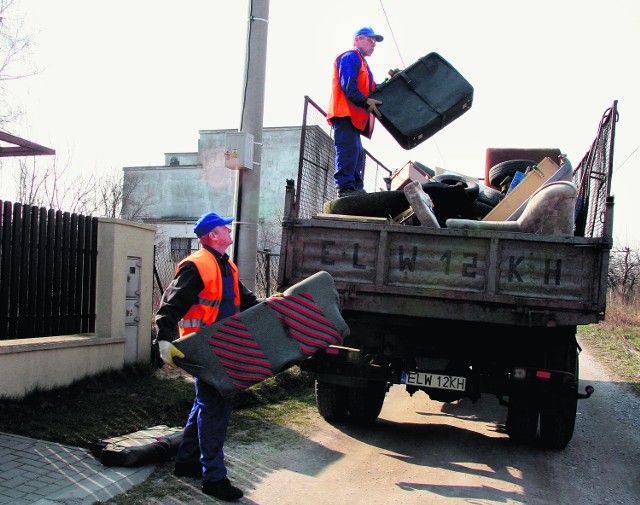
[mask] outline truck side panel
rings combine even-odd
[[[550,312],[576,312],[564,322],[586,324],[599,320],[599,313],[604,303],[600,298],[600,256],[609,252],[598,250],[597,241],[578,237],[545,237],[529,234],[510,233],[464,232],[449,230],[311,219],[288,225],[288,232],[292,245],[285,259],[290,277],[287,284],[295,283],[320,270],[329,271],[341,292],[357,293],[359,298],[383,295],[396,295],[404,298],[399,304],[401,313],[410,312],[414,315],[427,315],[410,308],[412,300],[438,299],[457,304],[465,302],[478,304],[485,312],[500,308],[511,311],[546,310],[548,314],[544,322],[563,320]],[[364,302],[351,295],[345,298],[345,309]]]

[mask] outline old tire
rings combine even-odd
[[[459,183],[461,183],[465,189],[465,194],[470,201],[474,201],[479,195],[479,184],[475,181],[469,178],[455,174],[442,174],[431,178],[431,181],[438,182],[454,186]]]
[[[348,392],[347,387],[315,380],[315,390],[316,402],[319,414],[327,421],[342,421],[346,418],[348,410]]]
[[[368,425],[374,423],[381,411],[387,390],[386,384],[382,382],[370,382],[366,388],[348,388],[348,400],[349,420],[352,424],[363,425]]]
[[[533,160],[527,160],[517,159],[502,162],[490,168],[489,173],[489,181],[491,185],[497,188],[500,188],[501,184],[506,177],[513,176],[518,171],[524,172],[529,166],[533,166],[537,163]]]
[[[403,190],[396,190],[394,191],[388,191],[347,196],[329,201],[324,204],[323,212],[329,214],[339,214],[360,216],[383,217],[394,217],[411,207],[405,195]]]

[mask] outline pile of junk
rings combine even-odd
[[[335,214],[384,218],[396,224],[458,229],[486,229],[544,234],[572,235],[578,188],[572,183],[572,165],[558,148],[517,149],[513,148],[488,148],[486,153],[485,178],[480,179],[454,172],[431,168],[417,161],[411,161],[391,175],[389,191],[349,196],[326,202],[322,211],[326,214]]]

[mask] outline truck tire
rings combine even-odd
[[[516,171],[524,172],[528,166],[533,166],[537,163],[533,160],[521,159],[513,159],[515,160],[510,160],[499,163],[490,168],[489,173],[489,181],[492,187],[499,188],[502,181],[506,178],[514,175]]]
[[[478,183],[470,178],[455,174],[442,174],[431,178],[431,182],[438,182],[454,186],[459,183],[461,183],[465,189],[465,194],[470,201],[474,201],[478,196],[480,187]]]
[[[327,421],[342,421],[346,419],[348,410],[348,392],[347,387],[315,380],[315,392],[316,402],[319,414]]]
[[[534,442],[536,438],[539,414],[536,410],[529,407],[525,399],[510,398],[507,414],[506,429],[509,436],[512,440],[526,444],[530,444]]]
[[[374,423],[381,411],[387,390],[386,383],[382,382],[372,382],[365,388],[348,388],[348,400],[349,420],[352,424],[361,425],[368,425]]]
[[[574,380],[570,387],[555,401],[543,407],[540,416],[540,437],[544,446],[551,449],[562,449],[566,447],[573,435],[575,425],[577,406],[577,392],[579,380],[579,368],[578,347],[575,337],[575,329],[568,328],[558,341],[548,358],[548,367],[559,370],[574,373]]]
[[[541,412],[540,417],[540,434],[543,445],[548,448],[553,449],[564,449],[572,438],[575,425],[577,405],[577,397],[572,399],[567,399],[559,405],[551,409],[546,409]]]

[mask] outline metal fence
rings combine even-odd
[[[91,332],[95,331],[97,238],[98,222],[97,218],[5,201],[0,203],[0,340],[30,338]]]
[[[294,210],[295,217],[308,218],[315,212],[321,212],[325,202],[335,199],[337,195],[334,178],[335,166],[335,150],[332,130],[326,119],[326,112],[319,107],[313,100],[305,96],[300,148],[298,183]],[[385,179],[390,177],[392,172],[365,149],[364,187],[367,192],[374,192],[388,189]]]
[[[615,125],[618,120],[617,101],[614,101],[612,106],[604,112],[597,135],[590,149],[585,155],[573,173],[573,182],[579,190],[576,217],[575,235],[598,238],[603,237],[607,210],[607,201],[610,196],[615,134]]]

